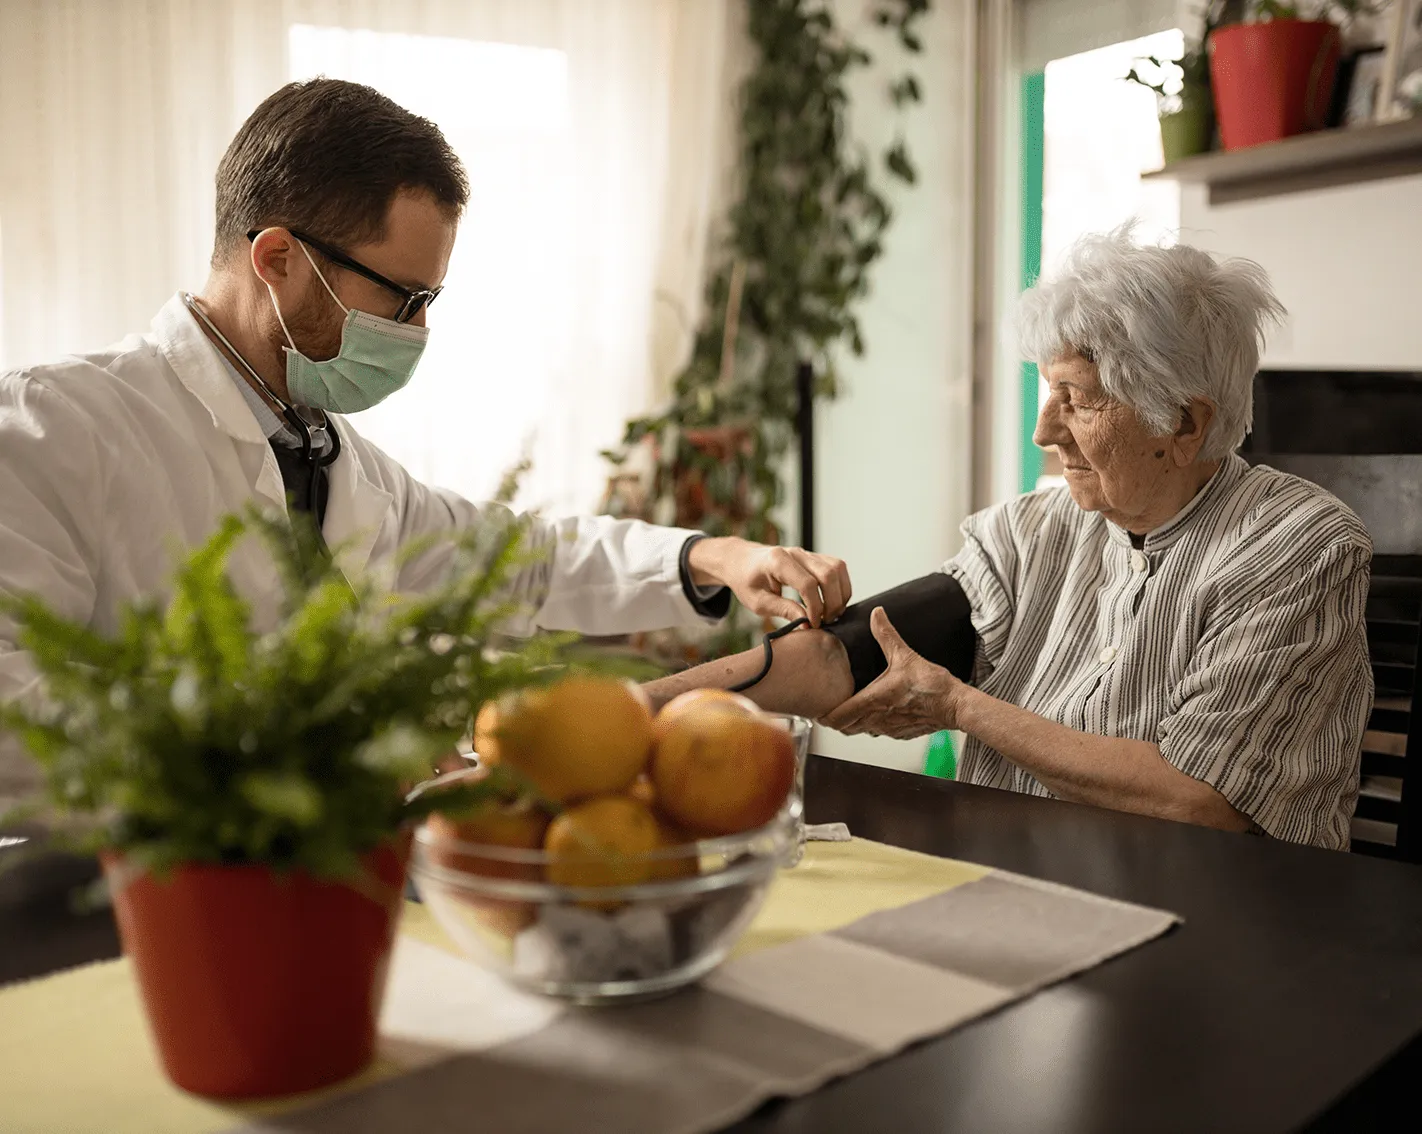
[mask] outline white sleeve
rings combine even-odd
[[[96,597],[97,549],[93,541],[102,529],[100,515],[103,477],[99,470],[93,423],[57,392],[22,374],[0,374],[0,540],[0,592],[10,597],[37,595],[59,614],[82,623],[92,618]],[[40,685],[30,656],[16,644],[13,623],[0,616],[0,702],[38,697]],[[35,787],[38,771],[14,737],[0,732],[0,808]]]
[[[514,581],[513,595],[526,612],[505,628],[512,634],[528,634],[537,629],[575,631],[589,635],[615,635],[670,627],[706,625],[683,591],[678,563],[683,545],[698,532],[599,515],[552,519],[526,515],[530,546],[542,552],[544,558],[524,569]],[[401,543],[429,533],[470,527],[514,514],[499,504],[475,504],[451,492],[422,485],[406,474]],[[410,561],[399,578],[400,589],[417,590],[434,585],[442,576],[448,554],[435,553]]]

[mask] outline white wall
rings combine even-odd
[[[896,216],[887,236],[886,253],[874,267],[873,290],[861,309],[867,352],[862,359],[847,358],[842,368],[845,394],[817,414],[817,546],[848,561],[858,598],[935,570],[959,545],[957,526],[968,510],[970,463],[972,28],[967,0],[939,0],[923,22],[924,54],[910,59],[925,89],[926,101],[902,119],[920,178],[917,185],[890,191]],[[876,151],[890,144],[902,122],[887,100],[885,63],[896,69],[904,56],[880,35],[861,29],[865,6],[857,0],[835,0],[835,15],[878,50],[875,67],[857,74],[852,91],[854,133]],[[822,729],[815,749],[826,754],[919,770],[926,742],[843,736]]]
[[[1254,259],[1265,267],[1290,316],[1268,343],[1263,365],[1283,367],[1422,368],[1422,175],[1209,207],[1204,187],[1186,186],[1181,201],[1181,239],[1216,252]]]

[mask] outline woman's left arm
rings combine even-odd
[[[1180,771],[1165,759],[1157,743],[1108,737],[1080,732],[962,684],[947,674],[957,688],[948,695],[953,723],[943,726],[963,730],[994,749],[1032,775],[1062,799],[1234,831],[1257,829],[1251,819],[1234,808],[1217,789]]]
[[[1077,802],[1236,831],[1256,829],[1250,818],[1237,810],[1214,788],[1169,764],[1155,743],[1082,733],[981,692],[915,653],[900,637],[881,608],[873,611],[871,626],[889,665],[881,676],[822,720],[827,726],[848,734],[864,732],[909,739],[943,729],[962,729],[1033,775],[1059,797]]]

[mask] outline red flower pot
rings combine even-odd
[[[373,1059],[377,1023],[402,897],[409,846],[408,836],[398,846],[381,848],[366,857],[367,874],[349,884],[318,880],[297,871],[283,876],[261,866],[186,866],[162,880],[145,873],[133,874],[120,855],[102,854],[125,951],[131,958],[154,1039],[167,1075],[182,1089],[209,1097],[244,1098],[289,1094],[317,1088],[356,1074]]]
[[[1224,150],[1233,150],[1272,141],[1323,127],[1337,71],[1340,47],[1339,29],[1329,21],[1274,20],[1266,23],[1229,25],[1215,30],[1210,37],[1210,62],[1216,112]]]

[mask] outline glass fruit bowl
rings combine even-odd
[[[564,873],[580,864],[576,854],[459,841],[424,826],[416,833],[411,873],[422,900],[464,954],[523,989],[584,1004],[609,1003],[662,995],[698,980],[720,964],[755,915],[794,838],[788,809],[761,829],[656,850],[642,856],[590,859],[585,865],[647,880],[628,885],[561,885],[545,880],[554,861]]]

